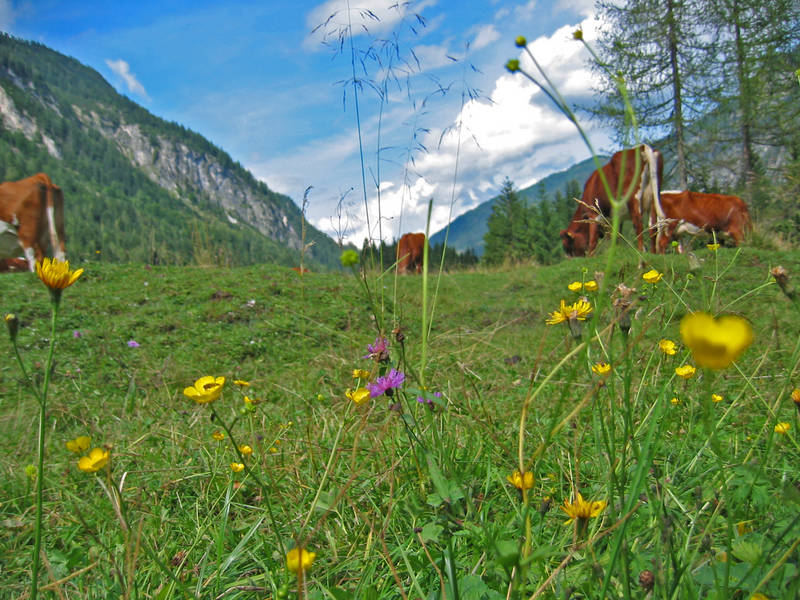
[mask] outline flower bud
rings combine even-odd
[[[515,45],[518,47],[524,47],[527,45],[527,41],[525,37],[520,35],[515,40]]]
[[[520,64],[518,59],[511,59],[507,61],[506,65],[505,65],[508,71],[513,73],[519,71],[520,69]]]
[[[3,317],[8,327],[10,338],[13,343],[16,339],[19,326],[19,321],[17,317],[12,312]]]

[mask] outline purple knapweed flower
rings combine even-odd
[[[141,347],[140,346],[140,344],[134,340],[129,340],[127,343],[128,347],[135,348]]]
[[[432,405],[434,401],[430,398],[428,398],[421,396],[416,397],[417,402],[425,404]],[[443,393],[439,392],[434,392],[432,395],[437,398],[441,398]]]
[[[380,358],[383,354],[387,352],[388,347],[388,343],[386,338],[382,336],[378,336],[373,344],[368,344],[367,349],[369,353],[362,358]]]
[[[366,386],[369,391],[372,398],[375,398],[385,393],[390,390],[401,386],[405,378],[404,373],[400,372],[393,368],[385,375],[380,377],[379,377],[374,381],[367,384]]]
[[[74,330],[73,335],[74,338],[81,338],[83,334],[82,333],[82,332],[78,330]]]

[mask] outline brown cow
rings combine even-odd
[[[65,260],[65,243],[63,209],[63,194],[60,188],[54,184],[46,174],[40,173],[15,182],[0,183],[0,220],[15,226],[21,251],[28,263],[29,270],[34,271],[35,262],[43,258],[49,247],[58,260]],[[13,258],[12,255],[0,258]]]
[[[702,231],[728,234],[736,245],[741,243],[746,232],[752,228],[752,224],[747,206],[743,200],[736,196],[686,191],[663,191],[661,195],[661,203],[666,219],[665,233],[659,246],[659,251],[664,252],[671,239],[685,233],[693,235]]]
[[[618,151],[602,169],[612,195],[627,197],[627,208],[636,233],[639,250],[643,251],[644,219],[646,215],[648,227],[656,227],[659,231],[656,237],[661,237],[659,224],[663,220],[659,199],[659,193],[663,170],[663,158],[660,152],[642,143],[639,147]],[[568,256],[584,256],[594,251],[600,234],[599,221],[609,218],[612,210],[611,201],[602,182],[600,170],[596,170],[588,178],[578,207],[567,228],[560,232],[564,249]],[[651,247],[655,249],[657,240],[651,240]]]
[[[424,246],[426,242],[424,233],[406,233],[400,238],[397,248],[397,263],[398,273],[403,274],[407,274],[413,270],[417,274],[421,273],[423,258]]]

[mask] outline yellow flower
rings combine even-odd
[[[78,462],[78,469],[87,473],[93,473],[103,468],[108,463],[110,456],[110,451],[97,447],[90,451],[89,455],[81,457]]]
[[[204,376],[198,379],[193,386],[187,387],[183,390],[184,395],[193,400],[199,404],[209,403],[217,399],[220,395],[225,382],[225,377]]]
[[[584,290],[588,292],[596,292],[599,288],[599,287],[596,281],[592,280],[591,280],[584,283]]]
[[[681,404],[682,404],[682,402],[679,398],[675,397],[672,397],[670,401],[672,405],[677,406]]]
[[[13,313],[5,314],[4,320],[7,325],[12,343],[16,340],[17,335],[19,326],[19,320],[17,316]]]
[[[647,283],[651,284],[655,284],[659,282],[662,278],[663,274],[654,269],[650,270],[642,275],[642,279]]]
[[[546,324],[552,325],[571,320],[576,320],[581,321],[586,320],[587,317],[593,310],[590,303],[582,299],[570,305],[566,305],[565,301],[562,299],[558,310],[554,311],[546,321]]]
[[[786,422],[781,422],[776,424],[774,428],[774,432],[783,435],[787,434],[791,428],[790,423]]]
[[[706,245],[708,249],[714,252],[716,252],[720,246],[720,244],[718,243],[710,243]]]
[[[269,452],[272,453],[277,453],[278,450],[277,449],[275,446],[271,446],[269,449]]]
[[[507,476],[507,480],[518,489],[522,490],[525,489],[532,489],[534,482],[534,477],[532,472],[526,472],[522,475],[519,470],[515,470],[512,474]]]
[[[751,326],[744,318],[733,315],[727,315],[716,319],[707,313],[703,312],[696,312],[688,315],[683,318],[680,325],[681,336],[685,344],[692,352],[695,361],[699,366],[719,370],[727,367],[734,361],[749,347],[753,340],[753,334]]]
[[[225,433],[221,431],[216,431],[212,434],[212,438],[217,441],[222,441],[225,437]]]
[[[352,375],[354,379],[365,379],[363,380],[369,379],[370,375],[370,371],[369,371],[362,369],[354,369]]]
[[[85,451],[89,448],[91,440],[89,436],[80,436],[75,439],[67,441],[66,444],[66,448],[70,451],[76,453],[80,453]]]
[[[248,381],[242,380],[237,380],[239,379],[233,381],[234,384],[240,387],[249,387],[250,383]]]
[[[70,286],[80,277],[84,270],[82,268],[71,272],[69,265],[69,261],[61,261],[56,258],[51,259],[46,257],[41,261],[37,261],[36,266],[36,272],[41,281],[52,290],[62,290]]]
[[[370,398],[370,393],[368,389],[364,387],[360,387],[355,390],[348,389],[345,393],[346,397],[350,399],[357,405],[358,405],[366,401]]]
[[[564,524],[572,523],[576,519],[584,521],[597,516],[603,511],[607,504],[606,500],[589,502],[585,501],[579,492],[576,500],[571,503],[566,500],[561,508],[570,518]]]
[[[752,595],[751,594],[750,600],[769,600],[769,598],[765,595],[762,593],[758,592]]]
[[[668,339],[661,339],[658,344],[659,348],[665,355],[669,355],[671,356],[676,354],[677,350],[676,344],[672,341]]]
[[[309,552],[303,548],[295,547],[287,552],[286,559],[287,569],[293,573],[296,573],[310,569],[317,553]]]
[[[723,396],[718,394],[712,393],[711,397],[712,401],[712,402],[717,403],[722,402],[723,398]]]
[[[248,456],[252,455],[253,451],[252,447],[248,445],[244,444],[245,445],[240,445],[239,448],[240,453],[244,456]]]
[[[675,373],[680,377],[687,380],[694,376],[696,372],[696,368],[691,365],[687,364],[675,368]]]
[[[243,463],[231,462],[230,465],[231,470],[235,473],[238,473],[244,470],[244,465]]]
[[[800,409],[800,389],[798,388],[797,388],[793,390],[791,394],[791,398],[795,404],[799,411]]]
[[[252,405],[254,401],[254,400],[249,397],[245,395],[243,399],[244,404],[248,406]]]
[[[567,286],[570,291],[574,292],[578,292],[582,290],[583,288],[583,283],[579,281],[574,281]]]
[[[607,377],[611,371],[611,365],[605,362],[601,362],[592,366],[591,368],[593,372],[603,377]]]

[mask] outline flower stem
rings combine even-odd
[[[34,545],[32,567],[31,600],[35,600],[38,596],[38,576],[40,564],[40,555],[42,532],[43,495],[45,439],[46,431],[45,426],[47,393],[52,369],[55,346],[55,332],[59,303],[57,298],[53,296],[51,319],[50,343],[43,385],[41,393],[37,395],[40,407],[39,414],[38,439],[38,457],[36,491],[36,512],[34,526]]]

